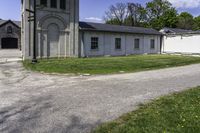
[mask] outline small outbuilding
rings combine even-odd
[[[163,33],[162,50],[163,53],[170,53],[187,54],[200,54],[200,31],[185,30],[181,29],[167,28],[165,28],[160,31],[161,32]]]
[[[124,55],[141,54],[157,54],[161,52],[161,39],[162,35],[160,32],[150,28],[134,27],[127,26],[123,26],[104,24],[98,23],[84,22],[80,22],[79,25],[81,52],[80,50],[81,56],[81,57],[102,56],[120,56]]]
[[[21,49],[21,30],[20,26],[22,24],[18,21],[4,20],[0,20],[0,49]]]

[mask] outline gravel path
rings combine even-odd
[[[0,49],[0,64],[1,64],[5,62],[19,61],[22,60],[22,52],[18,49]]]
[[[156,97],[174,92],[176,92],[200,85],[200,64],[174,68],[128,74],[124,74],[101,76],[94,76],[84,77],[78,76],[74,77],[53,75],[46,75],[27,71],[22,67],[21,63],[13,62],[2,64],[0,64],[0,132],[3,133],[77,133],[86,133],[99,124],[108,121],[118,118],[122,114],[136,109],[138,104],[146,102]]]

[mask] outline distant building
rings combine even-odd
[[[21,47],[21,33],[20,22],[18,21],[4,20],[0,20],[0,49],[20,49]]]
[[[136,54],[141,54],[150,53],[155,54],[160,53],[161,47],[161,38],[162,34],[154,29],[122,26],[118,26],[103,24],[83,22],[79,22],[79,0],[37,0],[37,9],[36,13],[37,23],[37,54],[38,58],[59,57],[79,57],[102,56],[116,56]],[[33,52],[33,24],[28,22],[28,18],[32,15],[24,10],[28,9],[33,10],[33,0],[22,0],[22,47],[23,55],[24,59],[28,59],[32,58]]]
[[[165,28],[159,31],[162,33],[163,33],[162,50],[163,53],[172,53],[189,54],[200,54],[200,31],[185,30],[181,29],[169,28]]]

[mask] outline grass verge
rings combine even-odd
[[[88,58],[78,58],[56,59],[40,59],[38,64],[31,64],[31,60],[27,60],[23,62],[25,68],[35,71],[37,71],[49,73],[58,73],[83,74],[87,73],[90,74],[110,74],[124,72],[128,73],[129,72],[135,72],[148,70],[164,68],[179,66],[187,65],[191,64],[200,63],[200,57],[183,56],[161,55],[134,55],[136,56],[116,57],[110,57]]]
[[[100,126],[95,130],[91,133],[200,133],[200,87],[198,87],[178,94],[174,94],[169,96],[165,96],[153,101],[149,104],[143,105],[137,110],[129,113],[122,116],[118,119],[108,123],[106,123]]]

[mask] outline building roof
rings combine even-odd
[[[21,26],[21,22],[19,21],[5,20],[0,20],[0,26],[1,26],[10,22],[14,24],[18,27],[20,28]]]
[[[6,20],[0,20],[0,25],[4,24],[4,23],[8,21]]]
[[[191,30],[180,29],[176,28],[164,28],[159,31],[162,32],[164,34],[196,34],[200,33],[200,32],[195,31]]]
[[[136,34],[141,34],[156,35],[160,35],[162,34],[158,31],[151,28],[134,27],[126,26],[113,25],[107,24],[98,23],[84,22],[79,22],[80,30],[90,31],[94,31],[111,32],[127,33]]]

